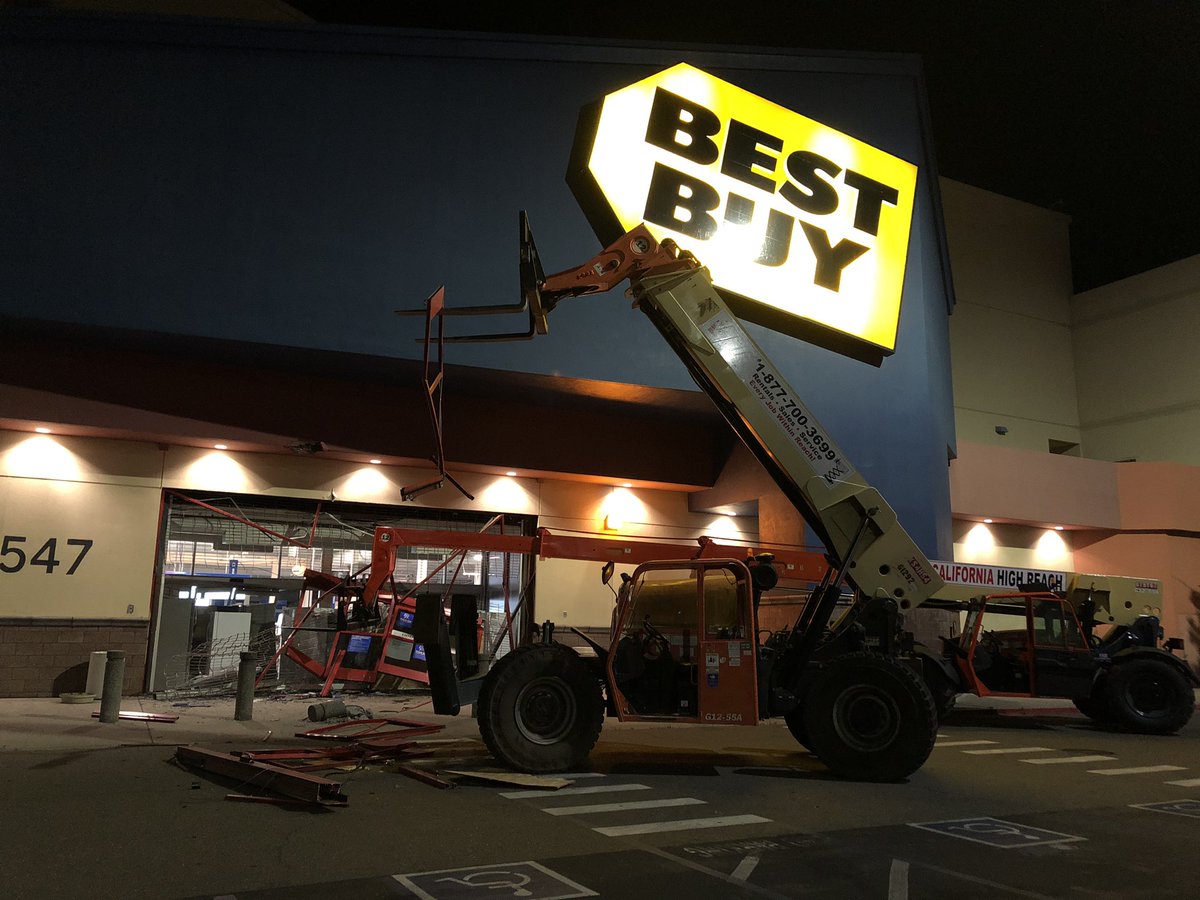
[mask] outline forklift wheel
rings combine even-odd
[[[1194,710],[1195,699],[1192,687],[1185,676],[1171,664],[1155,659],[1140,658],[1119,663],[1112,669],[1108,679],[1108,697],[1114,723],[1127,730],[1147,734],[1173,734],[1187,724]]]
[[[800,745],[811,752],[811,742],[804,725],[804,709],[802,704],[784,714],[785,722],[790,732]]]
[[[921,767],[932,751],[938,728],[938,718],[933,698],[919,675],[912,668],[893,658],[862,651],[834,659],[816,676],[803,701],[803,720],[814,753],[838,776],[862,781],[895,781],[906,777]]]
[[[1108,693],[1108,680],[1102,680],[1095,685],[1090,696],[1085,698],[1075,698],[1071,701],[1079,711],[1098,724],[1107,725],[1113,724],[1115,719],[1112,703]]]
[[[603,721],[604,705],[599,680],[574,651],[559,644],[530,644],[516,649],[500,660],[487,674],[479,695],[478,714],[481,736],[494,757],[503,764],[519,771],[531,773],[549,773],[577,768],[584,762],[599,736]]]

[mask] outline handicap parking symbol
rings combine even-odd
[[[928,823],[908,823],[913,827],[944,835],[1004,849],[1054,844],[1087,840],[1083,837],[1057,832],[989,817],[981,817]]]
[[[468,900],[472,898],[522,898],[526,900],[567,900],[571,898],[594,897],[599,894],[533,861],[518,862],[440,870],[392,876],[397,881],[422,900]]]
[[[1200,818],[1200,800],[1191,799],[1170,801],[1142,804],[1130,804],[1134,808],[1145,809],[1153,811],[1196,818]]]

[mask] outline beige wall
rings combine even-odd
[[[1049,439],[1078,444],[1080,437],[1070,325],[1071,282],[1068,237],[1069,217],[943,178],[940,183],[957,304],[950,321],[952,372],[958,440],[1046,452]],[[1009,429],[1004,437],[995,432],[997,424]]]
[[[1200,256],[1195,256],[1076,296],[1071,305],[1080,411],[1086,455],[1102,459],[1164,460],[1200,466]]]
[[[400,510],[400,487],[429,480],[430,470],[365,465],[287,455],[242,453],[133,442],[0,431],[0,533],[29,538],[21,547],[31,557],[49,537],[57,538],[61,565],[47,575],[42,568],[26,564],[19,573],[0,573],[0,616],[67,618],[148,617],[162,487],[214,493],[243,493],[394,505]],[[736,541],[757,541],[756,520],[689,512],[686,493],[586,483],[456,472],[456,476],[476,498],[472,502],[450,486],[405,505],[534,515],[541,526],[560,533],[605,533],[606,516],[620,517],[619,536],[690,541],[701,535]],[[599,563],[568,560],[540,561],[537,580],[538,616],[566,626],[608,626],[613,595],[599,581]],[[95,543],[74,575],[64,575],[78,550],[66,546],[67,539],[93,539]],[[16,564],[17,555],[11,554],[0,562]]]
[[[149,616],[160,502],[154,453],[136,444],[125,457],[113,443],[0,431],[0,549],[7,538],[8,553],[0,553],[0,564],[16,571],[0,572],[0,617],[101,618],[144,620]]]

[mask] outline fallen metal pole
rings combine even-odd
[[[250,785],[305,802],[326,805],[345,805],[349,799],[340,792],[341,784],[324,778],[265,763],[247,761],[231,754],[194,747],[183,746],[177,749],[175,758],[188,767],[235,779],[246,785]]]

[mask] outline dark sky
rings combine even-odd
[[[1075,290],[1082,291],[1200,252],[1200,63],[1200,0],[944,0],[940,2],[853,0],[806,2],[642,2],[469,4],[374,3],[351,0],[295,0],[290,4],[321,23],[482,31],[801,49],[917,53],[923,58],[940,171],[944,176],[1070,214]]]

